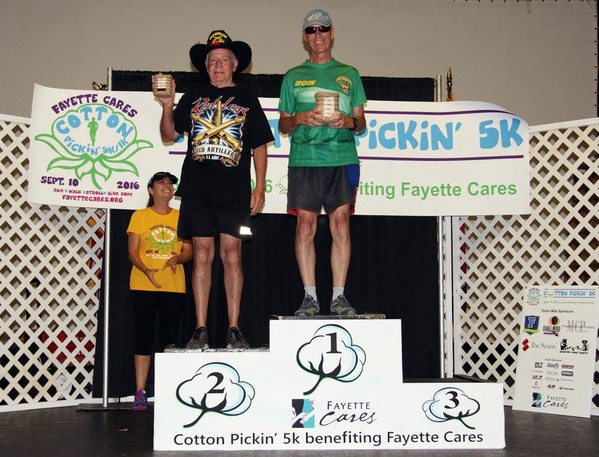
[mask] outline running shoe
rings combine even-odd
[[[148,406],[147,396],[145,392],[141,389],[139,389],[135,394],[132,410],[135,411],[142,411],[147,410]]]
[[[208,333],[206,327],[198,327],[194,332],[190,340],[187,344],[185,349],[209,349],[208,340]]]
[[[295,312],[295,316],[302,317],[307,317],[311,316],[318,315],[320,310],[318,301],[314,299],[311,295],[305,294],[303,301],[299,309]]]
[[[349,316],[353,316],[357,315],[356,310],[352,307],[350,305],[348,301],[344,295],[339,295],[335,300],[331,301],[330,309],[332,314],[335,315]]]
[[[227,336],[227,349],[248,349],[251,347],[244,338],[242,334],[239,329],[235,327],[230,327]]]

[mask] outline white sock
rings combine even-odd
[[[338,296],[343,295],[344,291],[344,287],[333,287],[333,291],[332,300],[333,302]]]
[[[305,286],[304,289],[306,294],[311,296],[315,301],[317,301],[316,288],[316,286]]]

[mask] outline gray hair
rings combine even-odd
[[[237,61],[237,59],[233,51],[229,49],[225,49],[228,50],[231,56],[232,60],[233,61]],[[206,54],[205,64],[207,67],[210,52],[213,52],[211,51]],[[220,47],[219,49],[221,49]]]

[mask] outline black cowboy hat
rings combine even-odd
[[[189,52],[191,61],[198,71],[205,76],[208,75],[205,63],[206,55],[212,50],[221,48],[230,50],[234,53],[238,63],[235,73],[239,73],[246,69],[251,60],[252,54],[251,48],[247,43],[240,41],[233,41],[224,30],[217,30],[211,32],[207,40],[207,44],[197,44],[192,47]]]

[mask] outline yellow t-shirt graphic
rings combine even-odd
[[[162,215],[154,212],[150,207],[134,212],[131,218],[127,233],[134,233],[140,236],[139,256],[147,268],[159,270],[155,273],[154,278],[162,287],[158,289],[151,283],[145,274],[136,267],[132,268],[130,279],[130,290],[175,292],[184,293],[186,289],[183,266],[178,263],[174,275],[170,267],[161,271],[166,261],[173,256],[181,253],[183,243],[177,238],[177,228],[179,216],[179,211],[173,208],[168,215]]]

